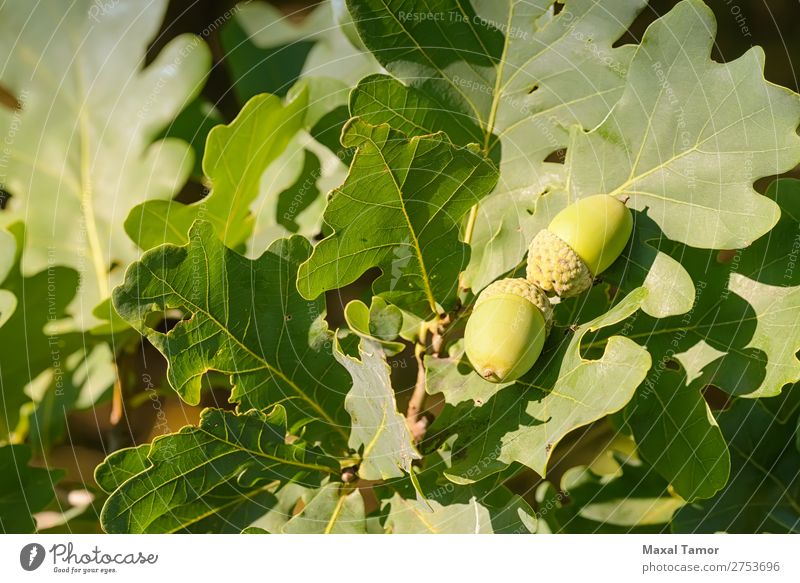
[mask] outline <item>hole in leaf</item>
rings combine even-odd
[[[543,161],[552,163],[565,164],[566,152],[567,152],[566,148],[560,148],[550,153]]]
[[[534,84],[528,91],[528,93],[529,95],[533,93],[540,88],[538,84]]]
[[[564,3],[559,1],[557,1],[553,3],[553,11],[554,15],[558,15],[562,11],[564,7]]]
[[[720,250],[717,254],[716,261],[721,264],[730,264],[739,253],[739,250],[732,249],[734,250]]]
[[[713,410],[724,410],[730,407],[731,401],[731,397],[719,388],[713,385],[707,385],[701,389],[702,394],[708,405]]]
[[[4,87],[5,86],[0,85],[0,105],[10,110],[14,110],[18,111],[22,109],[22,103],[15,97],[13,93]]]
[[[5,190],[0,188],[0,210],[4,210],[7,208],[8,202],[12,197],[12,194]]]
[[[669,370],[677,371],[680,370],[680,365],[677,361],[670,359],[665,362],[665,368]]]
[[[209,194],[210,190],[207,185],[203,184],[200,180],[194,179],[189,179],[175,197],[176,200],[184,204],[190,204],[203,199]]]
[[[166,333],[173,329],[181,320],[173,311],[168,312],[164,311],[153,311],[145,316],[145,326],[161,333]]]

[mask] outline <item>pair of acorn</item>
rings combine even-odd
[[[509,278],[496,281],[483,290],[478,297],[465,329],[465,348],[468,359],[478,374],[488,381],[499,383],[514,381],[528,371],[539,357],[552,324],[553,309],[550,296],[555,295],[564,298],[578,295],[591,287],[594,278],[613,264],[624,249],[632,232],[633,218],[624,202],[612,196],[601,194],[582,199],[570,205],[557,214],[548,226],[534,237],[528,251],[526,278]]]

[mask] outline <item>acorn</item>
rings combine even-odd
[[[502,383],[514,381],[528,371],[538,359],[552,323],[552,306],[546,294],[535,285],[523,278],[502,279],[488,286],[479,296],[466,326],[464,339],[467,357],[478,374],[488,381]]]
[[[584,198],[568,206],[557,214],[546,229],[539,232],[530,244],[527,262],[527,279],[548,293],[564,297],[576,296],[591,287],[593,279],[612,265],[625,248],[633,230],[633,218],[625,203],[612,196],[602,194]]]

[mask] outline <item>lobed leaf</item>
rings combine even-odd
[[[268,414],[253,411],[240,415],[217,409],[204,409],[198,427],[185,427],[180,432],[157,438],[148,449],[146,465],[141,465],[143,449],[137,448],[112,454],[97,470],[97,481],[105,488],[116,487],[103,506],[100,522],[108,533],[239,532],[269,510],[275,502],[275,481],[281,485],[297,481],[313,484],[323,477],[338,471],[338,463],[300,441],[287,441],[287,417],[283,407],[277,406]]]
[[[91,338],[85,339],[77,334],[59,334],[46,331],[45,326],[52,321],[67,317],[67,308],[74,298],[79,282],[78,273],[72,269],[55,265],[31,276],[24,276],[21,261],[26,238],[26,230],[22,223],[15,223],[6,230],[0,230],[3,247],[2,271],[6,274],[0,292],[0,308],[4,322],[0,329],[0,387],[3,396],[0,402],[0,442],[9,439],[10,434],[18,430],[18,424],[24,417],[19,409],[31,400],[25,389],[41,375],[49,375],[52,381],[46,385],[54,390],[57,382],[61,388],[71,383],[66,377],[73,372],[66,362],[69,356],[80,349],[79,361],[84,350],[89,351],[96,342]],[[70,410],[69,396],[65,390],[60,403]],[[49,302],[45,306],[33,302],[31,298],[42,298]],[[25,438],[23,431],[17,440]]]
[[[773,228],[781,214],[775,202],[758,194],[752,185],[757,178],[786,172],[800,162],[800,138],[795,130],[800,122],[800,95],[769,83],[763,77],[764,52],[756,46],[728,63],[716,63],[709,58],[716,27],[712,11],[700,0],[684,0],[648,28],[632,60],[624,92],[604,122],[588,133],[573,129],[568,151],[568,189],[572,200],[598,193],[630,196],[628,206],[647,212],[669,239],[700,248],[733,249],[746,246]]]
[[[551,483],[544,483],[537,489],[536,496],[538,507],[537,517],[540,522],[540,531],[546,530],[553,533],[596,534],[664,533],[674,513],[684,505],[684,501],[669,492],[668,484],[648,465],[617,457],[620,468],[614,475],[598,475],[590,469],[582,466],[569,469],[564,473],[558,490]]]
[[[293,418],[316,421],[307,427],[309,438],[325,438],[332,447],[339,440],[346,440],[346,417],[343,405],[347,384],[347,373],[331,355],[331,339],[324,320],[325,304],[323,299],[303,300],[294,288],[298,265],[309,257],[310,244],[301,237],[277,240],[259,259],[251,261],[225,247],[209,222],[197,221],[189,233],[189,242],[183,246],[165,245],[149,251],[128,269],[124,283],[114,291],[114,304],[120,315],[162,352],[169,364],[167,375],[171,385],[187,403],[199,403],[203,375],[212,369],[231,376],[231,401],[239,404],[240,410],[263,409],[282,402]],[[153,312],[181,308],[188,317],[167,333],[159,332],[147,323]]]
[[[380,344],[363,338],[359,345],[360,360],[346,355],[336,342],[333,355],[352,377],[352,386],[345,399],[345,408],[351,417],[350,448],[360,453],[358,476],[366,480],[379,480],[403,476],[410,471],[413,460],[422,458],[413,444],[413,439],[403,416],[398,411],[390,376],[390,370]]]
[[[266,94],[256,96],[246,103],[234,121],[227,125],[218,125],[209,132],[203,159],[203,171],[211,185],[211,192],[198,202],[188,205],[175,201],[149,201],[134,208],[124,223],[126,231],[139,247],[146,250],[163,243],[186,244],[188,230],[196,219],[203,219],[213,224],[225,244],[232,248],[244,243],[253,230],[253,217],[249,208],[260,193],[260,179],[266,168],[279,157],[298,131],[304,126],[308,95],[306,87],[300,86],[285,104],[277,96]]]
[[[199,36],[179,35],[164,47],[152,63],[145,67],[145,52],[159,30],[167,7],[167,0],[157,0],[146,5],[128,0],[102,4],[102,23],[98,23],[98,4],[92,0],[78,0],[60,10],[23,0],[11,0],[0,8],[0,51],[8,58],[2,74],[2,84],[21,104],[21,110],[0,109],[0,132],[15,137],[9,145],[4,188],[13,194],[3,218],[4,225],[24,218],[29,232],[25,245],[25,275],[32,275],[54,264],[82,271],[80,291],[68,308],[76,327],[85,331],[99,322],[92,312],[121,278],[123,267],[136,258],[137,250],[121,232],[128,211],[145,200],[170,199],[184,183],[192,168],[192,152],[186,143],[172,139],[153,141],[202,87],[210,62],[210,52]],[[46,135],[47,147],[42,146],[41,138]]]
[[[316,245],[311,256],[298,271],[298,288],[304,297],[311,298],[353,282],[371,267],[380,267],[384,275],[375,283],[374,290],[390,302],[421,316],[434,314],[451,308],[456,300],[458,275],[468,260],[469,248],[459,240],[460,222],[472,206],[490,191],[498,177],[493,165],[473,150],[454,146],[441,134],[409,138],[387,125],[372,126],[356,117],[347,124],[342,137],[343,145],[357,148],[347,179],[341,187],[332,192],[323,220],[332,232]]]

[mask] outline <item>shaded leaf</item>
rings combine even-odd
[[[91,338],[84,340],[79,334],[61,334],[46,331],[44,326],[53,321],[67,317],[67,307],[74,298],[79,281],[78,273],[72,269],[55,265],[29,277],[23,275],[21,261],[27,231],[21,223],[15,223],[6,231],[0,231],[6,244],[14,242],[10,249],[13,258],[13,264],[6,269],[7,276],[2,283],[2,292],[20,300],[15,310],[7,312],[4,325],[0,329],[0,385],[2,400],[0,404],[0,442],[9,438],[9,434],[15,430],[20,419],[20,408],[32,398],[25,392],[28,385],[43,374],[51,374],[55,381],[62,381],[67,371],[67,357],[79,348],[88,350],[93,343]],[[34,297],[46,304],[33,301]],[[6,245],[5,254],[10,250]]]
[[[364,76],[377,71],[379,67],[371,55],[355,47],[335,21],[333,8],[330,1],[321,1],[301,20],[289,18],[278,8],[263,2],[254,2],[241,6],[236,15],[237,24],[243,29],[249,42],[261,49],[268,50],[280,49],[281,62],[279,68],[284,76],[287,70],[297,69],[298,61],[292,61],[292,57],[299,58],[300,47],[308,47],[308,53],[302,64],[300,76],[304,78],[313,77],[330,78],[349,88]],[[248,72],[247,77],[256,77],[262,70]]]
[[[275,39],[275,45],[263,47],[255,45],[250,35],[244,29],[238,17],[234,17],[221,28],[219,38],[232,79],[232,88],[240,104],[244,104],[252,98],[261,93],[268,93],[283,97],[298,80],[304,63],[314,45],[313,39],[303,39],[300,35],[295,39],[290,36]],[[270,14],[274,9],[274,16],[270,15],[269,19],[258,23],[261,28],[269,27],[271,33],[275,34],[277,27],[287,25],[288,19],[278,10],[268,6],[263,12]],[[239,5],[236,10],[241,10],[245,6]],[[252,13],[244,17],[254,17]]]
[[[498,480],[491,479],[468,485],[457,485],[443,478],[442,473],[449,464],[449,460],[435,455],[426,458],[425,466],[416,477],[419,488],[415,487],[410,479],[392,481],[375,489],[381,503],[381,512],[385,530],[390,533],[401,534],[481,534],[500,533],[527,534],[535,528],[532,509],[521,497],[513,493]]]
[[[378,344],[387,356],[392,356],[400,352],[405,348],[405,343],[392,341],[399,336],[403,326],[403,312],[395,306],[388,304],[380,297],[373,297],[369,307],[359,300],[351,300],[345,307],[344,316],[350,330],[362,338]]]
[[[796,420],[785,424],[775,423],[773,417],[755,400],[739,400],[719,417],[719,423],[731,452],[731,478],[727,485],[713,498],[688,505],[678,512],[672,524],[673,532],[709,533],[723,531],[733,533],[800,533],[800,453],[795,447]]]
[[[63,475],[62,471],[30,467],[28,463],[31,457],[31,449],[24,445],[0,445],[0,532],[7,534],[33,533],[36,529],[36,524],[32,514],[44,509],[55,497],[54,485]]]
[[[679,495],[687,501],[692,501],[697,498],[710,498],[727,483],[730,470],[730,458],[725,440],[697,384],[688,384],[684,372],[666,371],[655,385],[641,387],[625,411],[626,422],[633,431],[639,454],[662,476],[669,481]]]
[[[793,247],[785,244],[795,237],[800,209],[800,180],[779,180],[770,186],[766,195],[780,205],[782,216],[777,226],[749,247],[731,254],[729,260],[723,260],[717,252],[695,249],[666,241],[660,247],[681,263],[695,282],[695,300],[691,310],[683,315],[656,320],[643,314],[625,323],[624,334],[646,346],[653,358],[654,366],[646,381],[647,386],[656,386],[671,360],[679,360],[689,375],[686,381],[714,385],[733,395],[745,395],[752,398],[778,395],[784,385],[800,381],[800,363],[796,356],[800,346],[800,271],[793,269]],[[616,334],[617,330],[611,329],[605,333]],[[601,340],[592,346],[603,345]]]
[[[591,534],[598,533],[659,533],[665,531],[675,511],[683,506],[684,502],[668,492],[668,483],[648,466],[620,459],[621,467],[619,473],[613,476],[600,476],[585,467],[572,468],[563,475],[559,490],[549,483],[544,483],[537,490],[537,518],[546,524],[549,531],[555,533]]]
[[[295,483],[288,483],[280,487],[274,494],[275,500],[265,513],[254,521],[252,527],[261,529],[271,534],[279,534],[286,523],[293,517],[299,505],[306,503],[316,490],[311,487]]]
[[[581,342],[588,333],[619,323],[636,311],[647,296],[646,290],[641,289],[626,297],[605,314],[577,328],[575,332],[566,337],[555,331],[551,336],[539,360],[528,373],[512,384],[500,385],[489,383],[472,371],[462,375],[460,383],[473,385],[472,394],[476,396],[481,385],[485,390],[482,406],[475,408],[468,403],[446,409],[431,429],[434,434],[459,435],[453,446],[453,465],[447,473],[448,477],[457,482],[472,482],[503,469],[513,462],[523,463],[544,477],[551,451],[567,433],[621,409],[632,397],[636,388],[644,379],[651,364],[648,352],[628,338],[613,336],[597,359],[584,358],[581,353]]]
[[[346,440],[346,416],[343,405],[347,384],[347,374],[331,355],[331,338],[323,318],[325,308],[324,299],[304,300],[297,294],[294,284],[298,265],[308,257],[311,247],[305,239],[298,237],[276,241],[258,260],[251,261],[226,248],[219,240],[211,223],[198,221],[193,226],[185,246],[165,245],[152,250],[129,268],[125,281],[114,293],[114,304],[119,314],[161,351],[169,362],[168,377],[170,384],[187,403],[199,403],[202,377],[212,369],[231,376],[231,401],[239,404],[241,410],[263,409],[282,401],[293,419],[309,419],[317,421],[306,428],[311,439],[321,438],[332,446],[337,438]],[[180,307],[188,317],[167,333],[155,330],[146,321],[153,312]]]

